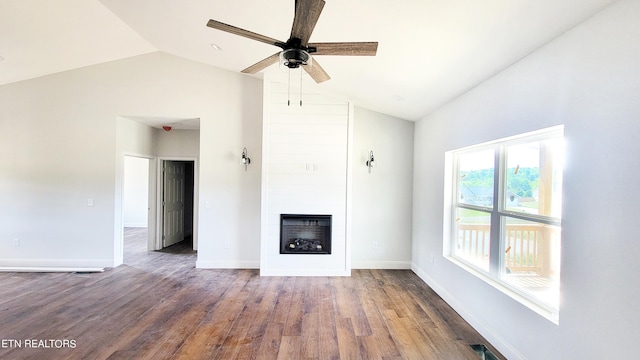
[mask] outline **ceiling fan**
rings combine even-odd
[[[254,74],[281,60],[290,69],[302,67],[317,83],[329,80],[329,76],[314,58],[313,63],[311,54],[318,55],[374,56],[376,55],[378,42],[346,42],[308,43],[309,39],[325,4],[325,0],[295,0],[295,13],[290,38],[285,42],[214,20],[209,20],[207,26],[219,30],[280,47],[282,50],[252,65],[241,71],[243,73]]]

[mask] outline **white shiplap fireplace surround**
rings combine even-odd
[[[288,85],[264,80],[264,98],[261,238],[260,274],[264,276],[349,276],[351,272],[349,233],[351,178],[350,170],[351,156],[353,107],[349,102],[324,95],[307,93],[301,94],[299,89],[292,89],[289,96]],[[280,214],[332,215],[331,254],[280,254]]]

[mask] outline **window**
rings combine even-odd
[[[451,214],[445,217],[451,223],[444,225],[450,229],[445,239],[445,248],[452,259],[493,285],[547,317],[557,322],[559,305],[559,284],[560,262],[563,149],[563,127],[555,127],[532,133],[453,151],[447,154],[452,173],[451,194]]]

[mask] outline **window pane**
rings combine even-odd
[[[454,226],[454,234],[457,234],[457,242],[455,246],[454,252],[456,256],[476,266],[485,271],[489,271],[490,225],[490,213],[462,208],[456,209],[456,220]]]
[[[551,306],[557,309],[559,298],[560,246],[561,235],[559,227],[507,217],[502,217],[503,230],[502,241],[502,252],[504,268],[502,279],[509,284]]]
[[[505,208],[510,211],[549,216],[560,218],[561,213],[562,197],[561,187],[562,183],[562,176],[563,142],[561,137],[542,141],[538,141],[506,147],[507,167],[506,172],[506,187],[504,195]]]
[[[458,193],[458,202],[461,203],[492,208],[493,204],[494,176],[494,149],[479,151],[471,153],[459,154]]]

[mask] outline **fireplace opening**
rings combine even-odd
[[[281,214],[280,229],[280,254],[331,254],[331,231],[332,215]]]

